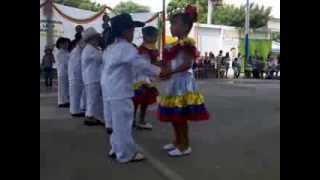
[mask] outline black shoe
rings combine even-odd
[[[69,108],[70,106],[70,104],[68,103],[64,103],[66,104],[61,104],[57,106],[60,108]]]
[[[85,113],[79,113],[75,114],[71,114],[71,116],[76,117],[85,117]]]
[[[116,159],[117,158],[115,153],[110,154],[108,156],[112,159]]]
[[[113,133],[113,129],[111,128],[106,128],[107,132],[107,134],[111,135]]]
[[[97,126],[102,124],[102,122],[94,118],[87,118],[84,122],[85,125],[90,126]]]

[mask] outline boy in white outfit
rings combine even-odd
[[[71,52],[70,55],[68,67],[69,88],[70,102],[70,112],[72,116],[77,117],[84,117],[85,115],[82,109],[84,101],[83,103],[84,86],[82,78],[81,69],[81,54],[83,49],[85,45],[84,41],[83,41],[76,42],[75,47]]]
[[[67,108],[69,107],[69,93],[68,74],[68,62],[70,53],[69,52],[70,40],[66,38],[62,37],[57,40],[56,45],[58,51],[56,55],[57,68],[58,84],[58,107]]]
[[[146,75],[155,77],[159,75],[161,70],[160,68],[143,59],[143,57],[138,54],[138,50],[132,45],[133,36],[135,27],[141,27],[145,25],[140,22],[133,21],[130,15],[125,13],[114,17],[111,20],[112,31],[111,35],[113,38],[107,46],[103,54],[104,66],[102,72],[101,84],[102,88],[104,105],[104,115],[106,122],[106,127],[108,128],[112,127],[113,131],[111,135],[110,142],[112,147],[109,153],[109,156],[114,157],[121,163],[144,160],[144,156],[138,152],[137,147],[132,136],[132,128],[134,108],[133,103],[131,98],[134,96],[134,91],[132,85],[134,81],[133,73],[133,69]]]
[[[84,123],[89,126],[96,125],[104,125],[103,121],[103,105],[101,88],[100,83],[102,63],[102,52],[100,46],[99,48],[100,42],[100,35],[94,28],[90,27],[83,32],[82,37],[86,44],[82,52],[81,57],[81,66],[83,81],[85,86],[86,102],[86,111],[85,113],[86,119]]]

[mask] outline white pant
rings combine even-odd
[[[103,121],[103,102],[101,88],[100,83],[96,82],[98,83],[90,83],[92,84],[85,85],[86,101],[86,110],[85,115],[88,117],[95,117],[95,118]]]
[[[86,96],[85,87],[83,84],[83,88],[81,96],[80,106],[81,110],[85,110],[86,108]]]
[[[65,103],[69,103],[69,86],[68,77],[66,76],[58,76],[58,105],[65,104]]]
[[[73,81],[69,81],[69,86],[70,104],[70,113],[73,114],[77,114],[82,112],[82,109],[81,104],[83,107],[83,102],[84,86],[83,82],[82,82],[78,80],[71,80]]]
[[[133,115],[134,109],[132,99],[128,98],[125,99],[104,101],[104,115],[106,122],[106,127],[108,123],[113,129],[113,132],[110,138],[111,147],[113,152],[116,153],[117,159],[120,162],[127,162],[131,160],[137,151],[137,147],[133,139],[132,132]]]

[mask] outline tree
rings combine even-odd
[[[246,10],[244,5],[237,7],[233,5],[223,4],[222,6],[214,7],[212,15],[212,19],[214,24],[218,24],[239,27],[244,27],[245,21],[245,14]],[[255,29],[260,27],[265,26],[270,18],[271,11],[271,7],[266,8],[263,6],[256,5],[252,2],[250,5],[250,27]],[[206,23],[207,17],[208,2],[205,0],[172,0],[168,5],[168,12],[172,11],[173,9],[185,7],[187,4],[194,4],[196,5],[198,1],[199,7],[198,23]]]
[[[198,22],[202,23],[206,23],[207,17],[207,0],[175,0],[171,0],[168,5],[167,12],[171,12],[171,11],[176,9],[179,8],[183,8],[187,6],[189,4],[197,5],[197,1],[198,1],[199,6],[198,9]]]
[[[144,6],[133,2],[131,1],[127,1],[129,2],[121,2],[117,5],[115,6],[114,11],[116,14],[120,14],[125,12],[128,13],[137,13],[146,12],[150,12],[150,8],[148,6]]]
[[[100,10],[101,9],[101,5],[100,4],[95,2],[91,2],[90,0],[56,0],[55,2],[59,4],[64,4],[64,5],[73,7],[86,10],[95,11],[95,12]]]

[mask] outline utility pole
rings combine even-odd
[[[49,2],[45,5],[44,10],[44,15],[46,16],[47,24],[47,33],[46,35],[47,45],[52,46],[54,44],[53,39],[53,25],[52,21],[53,13],[53,0],[49,0]]]
[[[246,11],[245,26],[245,55],[247,61],[249,59],[250,51],[249,35],[250,33],[250,7],[249,0],[247,0],[246,3]]]
[[[212,18],[213,4],[213,0],[208,0],[208,5],[207,20],[207,24],[211,24],[212,22]]]

